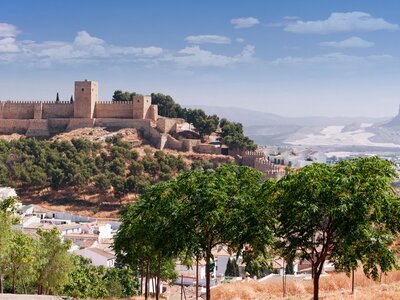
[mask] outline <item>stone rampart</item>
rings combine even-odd
[[[17,133],[21,134],[25,134],[28,129],[30,120],[26,119],[0,119],[0,133],[7,134]]]
[[[156,122],[158,118],[158,106],[156,105],[151,105],[146,115],[146,118],[152,120],[154,122]]]
[[[81,128],[90,128],[94,127],[95,119],[87,118],[72,118],[68,120],[70,121],[69,122],[67,127],[67,131],[69,131]]]
[[[150,136],[151,120],[145,119],[129,119],[107,118],[96,118],[94,124],[94,126],[99,127],[120,128],[135,128],[139,130],[144,136]]]
[[[194,151],[199,153],[208,154],[221,154],[221,148],[211,144],[200,144],[200,143],[194,147],[193,148]]]
[[[63,118],[72,118],[74,114],[74,108],[73,103],[67,102],[54,102],[50,103],[43,103],[42,106],[42,119]]]
[[[197,139],[183,139],[182,142],[182,149],[183,151],[187,151],[191,152],[193,151],[195,147],[199,145],[201,141]]]
[[[160,132],[165,133],[171,132],[172,131],[176,131],[176,127],[177,123],[180,123],[180,119],[174,119],[170,118],[160,117],[157,121],[157,128]]]
[[[49,129],[48,120],[42,119],[32,119],[34,120],[29,120],[29,126],[25,134],[26,134],[27,137],[48,137],[50,136]]]
[[[3,119],[34,119],[34,107],[35,103],[33,102],[4,102],[0,107],[1,112],[0,113]]]
[[[53,119],[48,119],[49,129],[50,134],[55,134],[59,133],[64,132],[66,131],[68,126],[70,122],[70,118],[55,118]]]
[[[98,118],[132,118],[133,114],[133,106],[132,102],[100,102],[96,104],[95,109],[95,117]]]
[[[175,150],[182,151],[183,146],[183,142],[174,138],[170,135],[168,133],[167,137],[167,141],[165,145],[166,148],[169,148]]]

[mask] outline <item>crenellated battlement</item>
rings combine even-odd
[[[271,177],[278,178],[284,176],[287,172],[278,167],[270,162],[263,151],[246,151],[242,154],[241,163],[243,165],[252,167],[266,174],[265,178],[273,178]]]
[[[261,157],[259,158],[265,157],[265,154],[261,151],[245,151],[243,154],[243,158],[244,156],[249,157]]]
[[[132,105],[133,103],[133,101],[101,101],[96,104],[101,105],[116,105],[121,104]]]
[[[74,104],[69,101],[59,101],[41,100],[0,100],[0,103],[3,104],[30,104],[52,104],[56,105],[61,104]]]

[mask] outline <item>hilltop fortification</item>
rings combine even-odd
[[[183,151],[196,151],[196,146],[201,153],[213,153],[218,154],[212,145],[202,144],[200,140],[191,140],[187,139],[179,140],[172,137],[170,133],[185,131],[190,127],[183,119],[162,117],[158,115],[158,105],[152,105],[150,96],[137,95],[132,97],[131,101],[118,102],[112,101],[98,101],[98,83],[94,81],[75,81],[74,101],[0,101],[0,134],[10,134],[17,133],[32,137],[46,138],[55,134],[80,128],[102,127],[119,129],[124,128],[135,128],[156,147],[160,149],[166,147]]]
[[[131,101],[123,102],[98,102],[98,85],[96,81],[75,81],[74,101],[2,101],[0,105],[0,133],[6,134],[13,133],[17,133],[24,134],[31,137],[47,137],[53,134],[78,128],[99,126],[104,127],[114,127],[118,128],[127,127],[132,127],[143,130],[148,135],[150,132],[150,127],[155,127],[158,119],[157,106],[151,104],[151,96],[134,96]],[[179,124],[179,119],[174,121]]]

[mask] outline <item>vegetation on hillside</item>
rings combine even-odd
[[[71,187],[77,190],[98,193],[107,196],[108,194],[120,198],[129,193],[140,194],[152,184],[172,179],[179,173],[192,169],[201,170],[218,168],[219,164],[210,162],[206,160],[196,160],[191,164],[187,163],[182,156],[175,156],[162,151],[154,151],[150,148],[146,149],[145,155],[141,156],[130,143],[123,141],[118,135],[107,139],[105,143],[101,144],[82,139],[74,139],[70,141],[54,141],[30,139],[23,139],[8,141],[0,140],[0,185],[13,187],[27,190],[48,188],[54,190]]]
[[[216,115],[208,115],[201,109],[191,109],[185,108],[175,102],[171,96],[158,93],[151,94],[152,100],[152,104],[158,105],[158,111],[159,115],[172,118],[181,118],[194,125],[199,134],[203,136],[208,135],[215,131],[219,126],[222,131],[222,141],[232,149],[235,150],[255,150],[256,146],[251,139],[244,135],[242,123],[231,122],[226,119],[221,119]],[[129,101],[137,93],[123,92],[118,90],[114,92],[113,101]]]

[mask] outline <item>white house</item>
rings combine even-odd
[[[108,224],[100,225],[98,227],[99,240],[106,239],[111,239],[113,237],[111,224],[107,223]]]
[[[8,187],[0,187],[0,200],[5,199],[11,197],[17,197],[17,193],[16,193],[15,189]]]
[[[75,254],[80,255],[86,258],[91,259],[92,263],[92,265],[97,266],[103,266],[107,268],[109,268],[114,267],[115,261],[115,255],[109,252],[96,248],[87,248],[83,249],[74,251]]]

